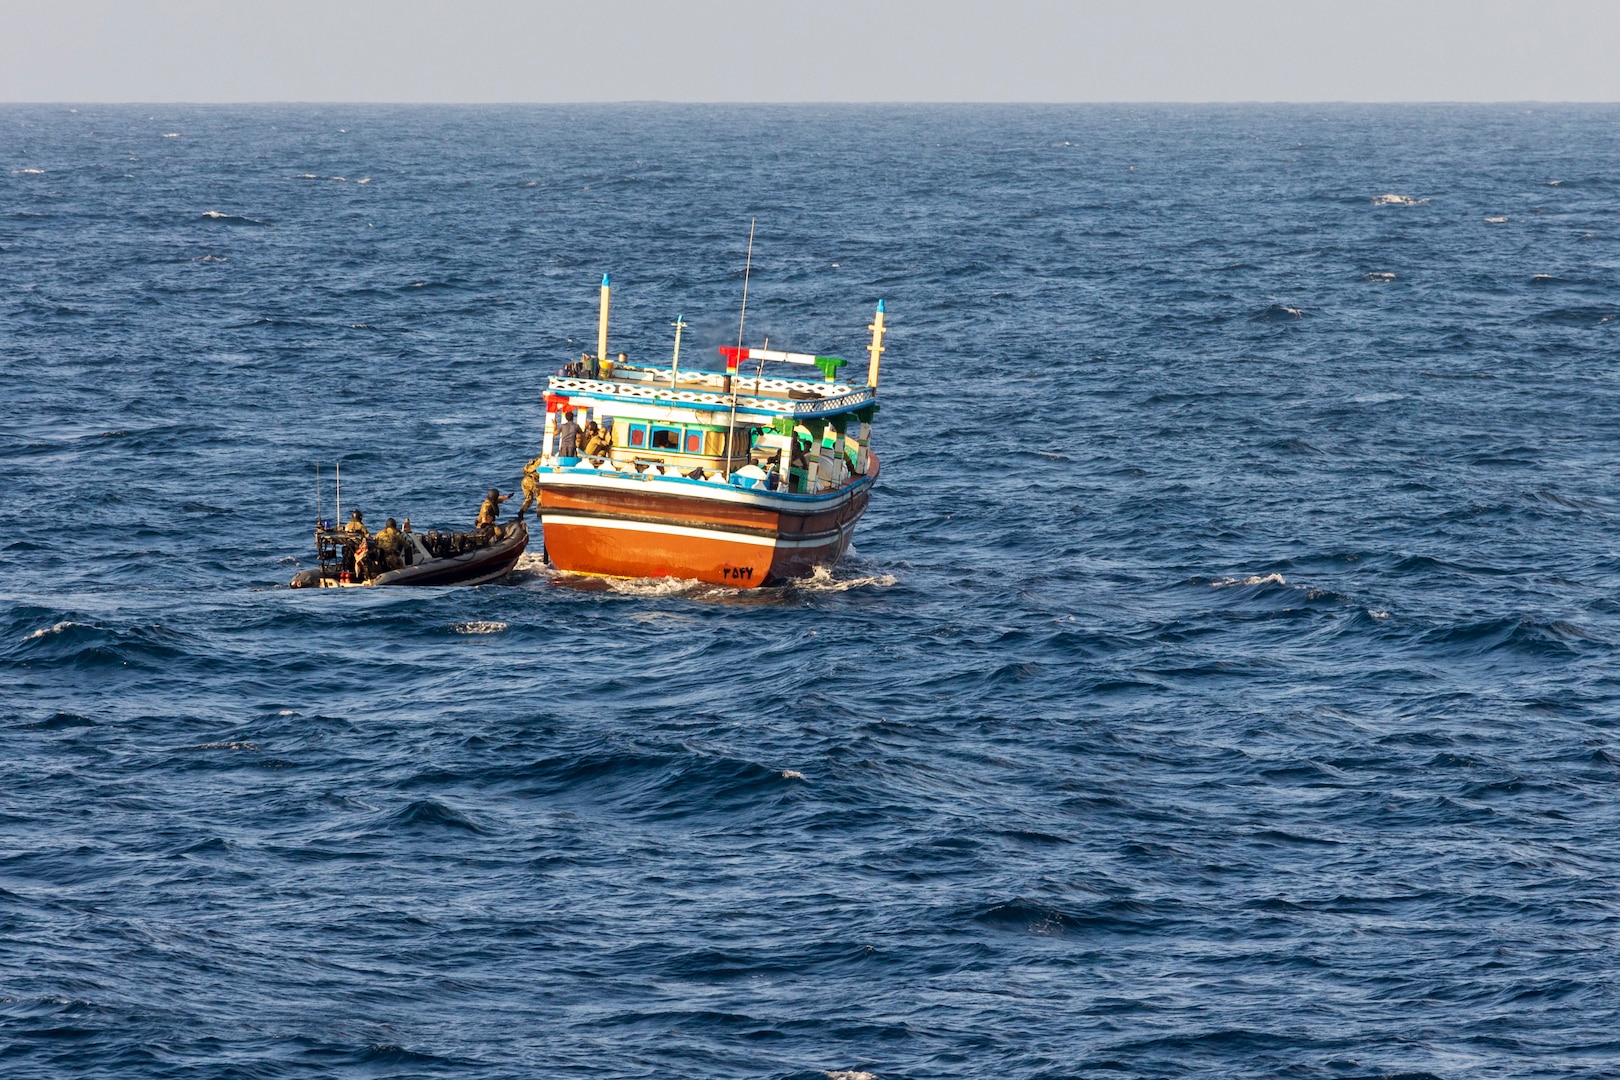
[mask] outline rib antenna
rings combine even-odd
[[[756,219],[751,217],[749,238],[745,268],[745,278],[739,326],[739,332],[737,348],[739,356],[743,343],[747,296],[751,267],[751,255],[754,236]],[[737,404],[737,392],[733,376],[728,375],[727,380],[728,386],[731,391],[731,407],[726,436],[726,455],[723,472],[729,479],[732,454],[732,444]]]

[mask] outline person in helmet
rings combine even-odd
[[[404,565],[404,549],[406,541],[403,534],[397,526],[395,519],[389,517],[386,522],[385,527],[377,533],[374,542],[379,560],[386,570],[402,569]]]
[[[478,515],[476,526],[480,532],[493,533],[497,528],[497,521],[501,504],[510,499],[512,495],[502,496],[498,490],[491,488],[483,503]]]
[[[538,509],[540,491],[538,471],[544,459],[541,455],[533,459],[524,466],[521,484],[525,496],[517,515],[521,517],[532,505]]]

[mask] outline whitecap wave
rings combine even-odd
[[[452,630],[458,634],[477,635],[493,634],[503,632],[509,628],[509,623],[498,621],[470,621],[452,625]]]
[[[834,1070],[832,1071],[825,1071],[823,1075],[829,1080],[878,1080],[875,1074],[857,1070]]]
[[[23,640],[26,641],[39,639],[60,633],[74,626],[87,625],[69,621],[61,621],[50,627],[36,630],[24,636]]]
[[[1211,586],[1215,588],[1238,586],[1250,586],[1268,584],[1287,585],[1286,581],[1278,572],[1262,576],[1257,575],[1241,579],[1233,578],[1227,578],[1211,582]]]
[[[1425,204],[1430,201],[1426,198],[1417,198],[1410,196],[1392,193],[1375,196],[1371,201],[1375,205],[1403,205],[1408,206]]]
[[[1364,275],[1364,279],[1369,281],[1388,282],[1396,280],[1397,276],[1394,272],[1375,271],[1377,272],[1369,272]]]
[[[12,170],[12,175],[44,175],[45,170],[34,168],[23,168],[25,169]]]
[[[783,779],[804,781],[805,777],[803,773],[797,770],[788,769],[781,772],[781,776]]]
[[[164,138],[176,138],[180,137],[180,133],[176,132],[172,132],[168,133],[163,133],[162,136]]]
[[[223,740],[214,742],[192,745],[189,749],[203,750],[222,749],[237,751],[255,751],[259,749],[258,744],[250,741],[241,741]]]
[[[1492,216],[1482,219],[1487,223],[1491,223],[1496,224],[1509,222],[1509,218],[1506,216]]]

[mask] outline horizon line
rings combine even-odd
[[[305,99],[253,99],[219,100],[169,99],[74,100],[70,99],[28,99],[0,100],[0,107],[37,105],[74,107],[97,106],[262,106],[273,105],[423,107],[599,106],[630,105],[693,106],[903,106],[1137,106],[1160,105],[1184,106],[1207,105],[1386,105],[1405,106],[1462,105],[1491,106],[1522,105],[1617,105],[1620,99],[1529,98],[1515,99],[1471,99],[1289,98],[1127,99],[947,99],[773,100],[679,99],[441,100]]]

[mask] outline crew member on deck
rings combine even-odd
[[[544,456],[535,458],[524,466],[521,483],[524,494],[524,499],[518,512],[518,518],[522,516],[532,505],[538,507],[540,490],[539,486],[538,471]]]
[[[347,524],[346,529],[348,533],[366,537],[370,535],[369,531],[363,522],[362,512],[357,509],[352,512],[351,518]]]
[[[494,532],[497,528],[497,520],[501,504],[510,499],[511,495],[502,496],[497,489],[490,489],[488,495],[482,505],[478,515],[476,527],[481,532]]]
[[[557,457],[562,458],[574,458],[578,456],[578,446],[580,430],[574,419],[573,411],[565,411],[562,415],[562,421],[557,430]]]

